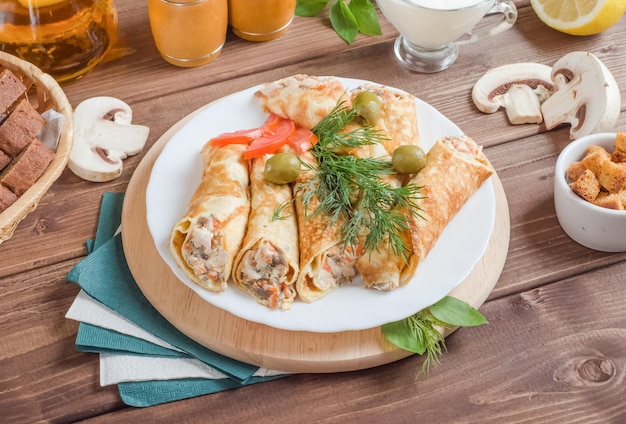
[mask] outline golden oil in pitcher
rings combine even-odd
[[[116,9],[112,0],[0,0],[0,50],[14,55],[34,64],[61,82],[76,79],[93,68],[100,61],[115,42],[118,24]]]

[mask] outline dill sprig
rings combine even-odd
[[[446,323],[443,322],[434,317],[427,309],[425,309],[405,319],[407,325],[411,336],[418,345],[423,346],[425,356],[421,371],[427,375],[432,365],[438,366],[440,363],[440,358],[446,349],[444,336],[436,327],[447,327]]]
[[[284,220],[288,218],[289,215],[284,215],[283,212],[292,204],[293,200],[294,199],[290,199],[283,202],[275,207],[272,214],[271,221],[272,222],[280,220]]]
[[[304,163],[305,167],[314,172],[314,178],[299,185],[305,211],[315,195],[320,201],[312,215],[323,214],[329,218],[329,225],[340,223],[341,242],[345,246],[356,246],[361,236],[366,236],[363,247],[365,251],[376,250],[387,237],[392,252],[408,261],[408,255],[411,251],[402,237],[402,233],[408,229],[406,210],[415,216],[419,216],[419,207],[415,202],[419,197],[420,187],[412,184],[401,187],[394,187],[383,181],[383,176],[394,174],[390,161],[369,157],[363,158],[348,154],[347,150],[379,143],[383,140],[384,134],[373,127],[356,126],[348,131],[341,132],[356,116],[356,112],[344,106],[344,102],[340,101],[333,110],[311,130],[318,136],[319,142],[310,150],[317,162],[317,167]]]

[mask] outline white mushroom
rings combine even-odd
[[[557,89],[548,100],[544,102],[541,108],[547,130],[549,130],[563,123],[571,123],[570,138],[575,139],[594,132],[610,131],[617,121],[621,105],[621,98],[618,86],[613,76],[603,63],[595,56],[588,52],[577,51],[565,55],[554,64],[551,77],[555,84]]]
[[[534,63],[515,63],[501,66],[491,69],[484,74],[475,84],[472,91],[472,99],[477,108],[485,113],[494,113],[501,107],[505,108],[509,121],[513,124],[542,123],[541,103],[549,97],[554,88],[550,78],[551,72],[550,66]]]
[[[132,119],[132,111],[129,105],[117,98],[102,96],[88,99],[79,104],[74,111],[74,141],[70,154],[68,166],[76,175],[86,180],[96,182],[103,182],[113,180],[121,175],[123,167],[122,160],[131,155],[137,154],[143,149],[149,134],[149,128],[141,125],[131,125]]]

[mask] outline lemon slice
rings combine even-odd
[[[609,28],[619,21],[626,10],[626,0],[531,0],[531,6],[540,20],[550,27],[558,31],[574,35],[589,35],[601,33]]]
[[[66,0],[18,0],[19,4],[24,7],[27,8],[31,7],[34,8],[38,8],[53,5],[61,2]]]

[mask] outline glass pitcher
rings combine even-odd
[[[51,75],[60,82],[73,80],[83,75],[94,67],[100,61],[115,42],[118,24],[116,9],[112,0],[0,0],[0,50],[14,55],[32,63]]]

